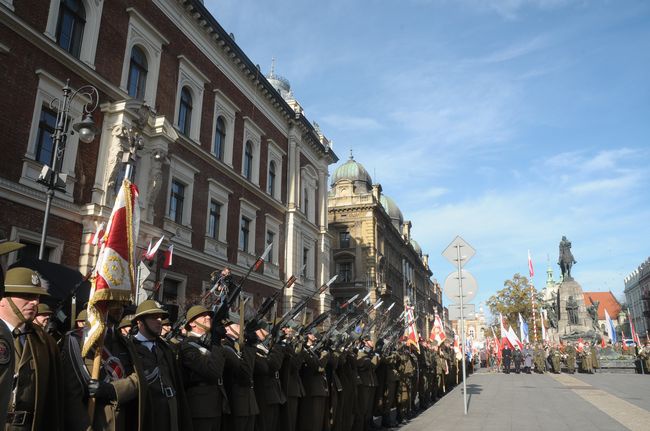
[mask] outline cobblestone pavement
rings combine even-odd
[[[537,430],[544,431],[587,431],[650,430],[650,376],[629,374],[561,374],[525,375],[479,372],[470,376],[467,381],[468,415],[463,415],[463,403],[462,384],[431,407],[398,429],[402,431],[445,431]]]

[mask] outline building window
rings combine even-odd
[[[304,200],[303,211],[305,215],[308,215],[309,213],[309,199],[308,190],[306,189],[305,188],[303,192]]]
[[[243,216],[241,219],[240,242],[239,247],[241,251],[247,252],[249,251],[248,242],[249,244],[250,226],[251,220]]]
[[[208,224],[208,234],[211,238],[218,239],[219,233],[219,229],[221,208],[221,204],[214,200],[211,200],[210,205]]]
[[[86,22],[86,14],[85,9],[81,0],[62,0],[60,5],[59,18],[57,29],[56,38],[57,42],[63,49],[67,51],[75,57],[79,58],[83,36],[84,27]]]
[[[167,304],[178,304],[178,297],[179,287],[181,283],[179,281],[171,279],[166,277],[163,281],[162,297],[161,299],[162,303]]]
[[[274,264],[275,263],[273,258],[274,246],[273,246],[275,238],[275,233],[272,231],[267,231],[267,245],[271,244],[271,248],[269,252],[268,259],[268,263]]]
[[[339,235],[339,247],[342,248],[349,248],[350,246],[350,233],[346,231],[344,232],[340,232]]]
[[[185,185],[175,180],[172,181],[170,202],[169,217],[177,223],[182,225],[183,213],[183,208],[185,189]]]
[[[37,137],[36,150],[36,160],[39,162],[51,167],[53,165],[54,153],[54,144],[52,134],[53,136],[56,126],[57,116],[55,112],[45,107],[42,107]]]
[[[181,92],[181,97],[179,106],[178,127],[183,134],[189,136],[190,132],[192,111],[192,96],[189,89],[186,87],[184,87]]]
[[[275,190],[276,172],[276,165],[274,161],[271,161],[269,165],[268,180],[268,193],[272,196],[276,195],[275,194]]]
[[[144,100],[148,67],[146,56],[141,48],[135,45],[132,49],[131,54],[127,89],[128,87],[128,94],[132,97],[139,100]]]
[[[223,161],[224,149],[226,142],[226,126],[223,117],[219,116],[217,119],[216,124],[214,144],[213,152],[218,159]]]
[[[303,275],[302,273],[303,278],[306,278],[308,274],[309,265],[309,249],[307,248],[303,248]]]
[[[249,180],[253,179],[252,178],[253,158],[253,150],[251,142],[247,140],[245,147],[244,157],[243,164],[243,173],[245,178]]]
[[[338,277],[337,281],[344,283],[352,282],[352,262],[341,262],[337,264],[337,269]]]

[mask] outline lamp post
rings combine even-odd
[[[43,184],[47,187],[46,202],[39,253],[39,260],[43,260],[47,233],[48,221],[52,200],[56,190],[65,192],[67,175],[59,173],[63,160],[67,137],[76,132],[79,136],[79,140],[85,143],[91,143],[99,130],[93,121],[91,113],[96,109],[99,99],[98,89],[90,85],[85,85],[74,91],[69,85],[69,79],[63,89],[63,100],[55,99],[50,103],[50,108],[56,109],[57,113],[56,127],[52,136],[54,144],[54,154],[52,167],[44,165],[38,179],[39,183]],[[83,106],[83,115],[81,121],[72,125],[73,131],[68,132],[70,106],[77,95],[82,95],[91,100]]]

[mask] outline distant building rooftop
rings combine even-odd
[[[621,311],[621,305],[614,296],[611,291],[607,292],[583,292],[584,298],[585,306],[589,307],[594,301],[600,301],[598,312],[598,320],[605,320],[605,309],[606,309],[611,319],[616,320]]]

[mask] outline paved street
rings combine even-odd
[[[469,377],[467,382],[469,407],[467,416],[463,416],[462,393],[462,384],[436,404],[402,427],[399,431],[438,430],[471,431],[475,430],[496,431],[512,430],[523,431],[529,430],[558,431],[566,430],[577,431],[583,430],[587,431],[650,430],[650,376],[619,374],[569,375],[533,374],[509,375],[480,372]]]

